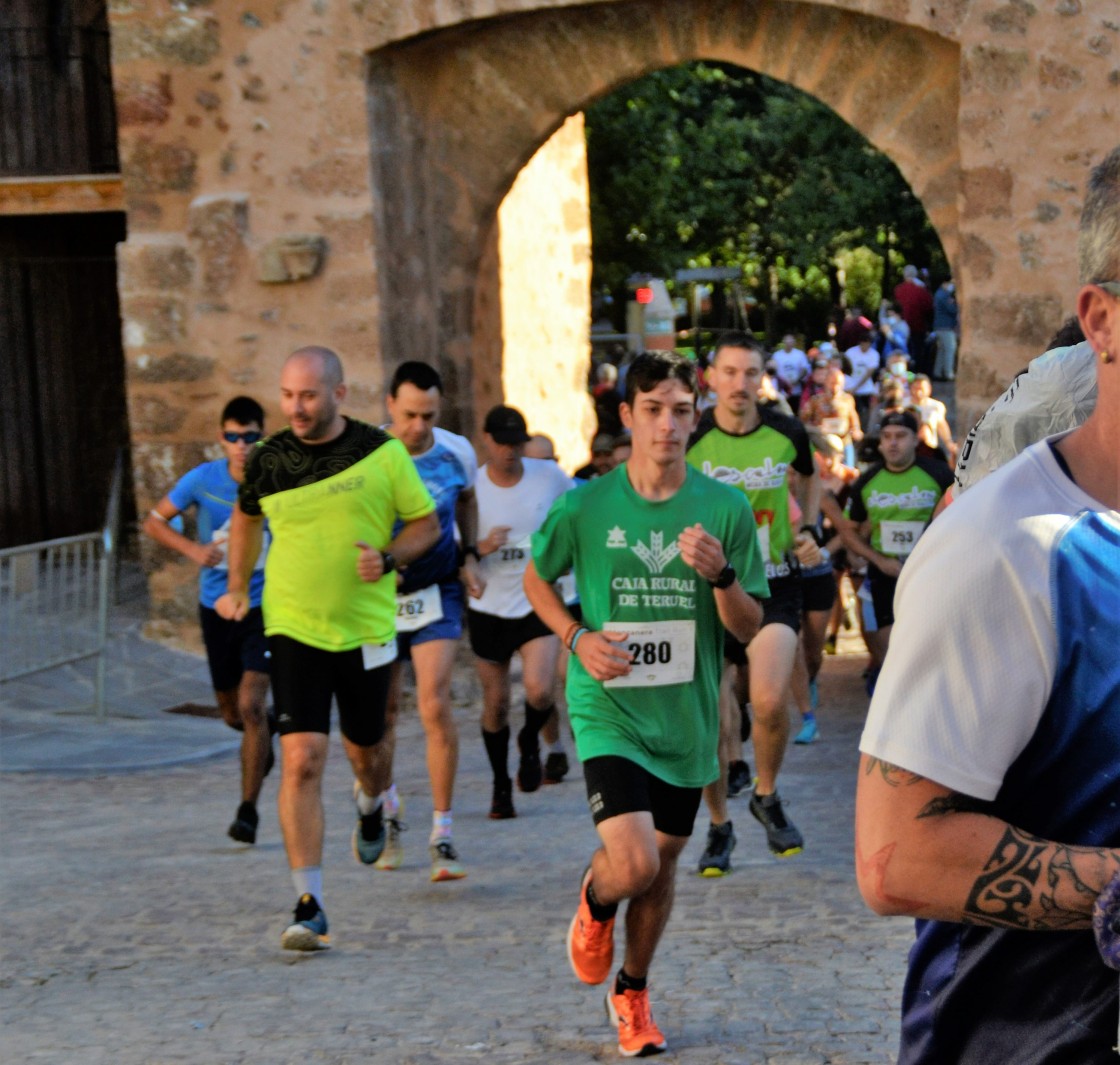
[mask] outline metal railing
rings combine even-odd
[[[119,171],[115,104],[112,87],[109,30],[87,26],[62,29],[0,27],[0,177],[19,177],[115,173]]]
[[[0,681],[10,680],[65,664],[96,658],[94,689],[94,713],[99,722],[105,719],[105,681],[109,615],[118,546],[123,463],[119,455],[114,468],[103,529],[96,532],[0,550]]]

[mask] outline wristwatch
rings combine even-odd
[[[383,563],[383,575],[389,574],[393,572],[397,569],[397,562],[394,556],[390,553],[386,551],[381,552]]]
[[[481,556],[477,546],[472,544],[473,545],[467,545],[462,548],[464,558],[467,556],[471,556],[477,561],[481,561]]]
[[[736,571],[730,564],[726,564],[715,580],[709,581],[709,584],[716,589],[727,589],[736,579]]]

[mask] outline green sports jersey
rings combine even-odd
[[[683,787],[701,787],[717,777],[718,696],[722,651],[722,630],[711,586],[679,557],[678,536],[683,529],[698,522],[719,540],[745,591],[763,598],[769,593],[749,511],[743,496],[688,469],[684,484],[670,500],[652,502],[633,491],[625,466],[559,497],[531,544],[537,574],[551,582],[573,568],[586,627],[595,631],[610,627],[629,634],[626,645],[634,657],[633,671],[624,683],[595,681],[573,655],[568,668],[567,691],[571,721],[581,760],[608,754],[628,758],[666,782]]]
[[[357,574],[358,541],[382,550],[390,543],[395,520],[412,521],[435,510],[435,505],[404,445],[380,429],[349,418],[345,430],[337,439],[315,447],[300,442],[288,428],[262,441],[251,453],[239,493],[240,506],[248,515],[266,514],[273,539],[266,564],[262,605],[266,634],[287,636],[313,647],[331,651],[351,650],[365,644],[384,644],[395,637],[396,575],[392,573],[373,583],[362,581]]]
[[[808,478],[815,470],[806,430],[800,421],[758,406],[760,422],[753,430],[741,435],[729,433],[719,427],[711,410],[705,412],[690,441],[687,457],[688,463],[705,475],[741,491],[748,499],[756,521],[758,541],[766,562],[766,576],[771,579],[789,576],[794,570],[791,559],[795,536],[790,517],[789,467]]]
[[[881,462],[869,468],[854,485],[849,515],[856,523],[871,522],[870,544],[874,550],[891,557],[904,559],[911,553],[918,539],[930,522],[937,504],[953,480],[952,472],[946,464],[919,458],[905,470],[893,473]]]

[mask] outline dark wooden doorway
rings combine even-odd
[[[113,464],[121,451],[127,458],[129,439],[115,254],[115,245],[125,239],[125,216],[117,213],[0,218],[0,548],[92,531],[102,526]],[[130,487],[123,519],[135,516]]]

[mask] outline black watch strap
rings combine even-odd
[[[715,580],[709,582],[712,587],[718,589],[727,589],[736,579],[736,572],[730,564],[727,564],[720,573]]]
[[[397,568],[397,562],[394,556],[390,553],[386,551],[382,551],[383,567],[383,575],[393,573]]]
[[[462,548],[464,557],[471,556],[477,561],[481,561],[481,556],[477,546],[472,544],[473,545],[467,545]]]

